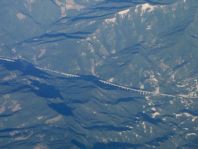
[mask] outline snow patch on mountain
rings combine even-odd
[[[123,18],[124,17],[129,13],[130,9],[124,9],[126,10],[119,11],[118,14],[120,16]]]
[[[16,16],[18,20],[22,20],[21,21],[26,19],[26,15],[22,14],[24,13],[19,12],[15,14],[17,15]]]

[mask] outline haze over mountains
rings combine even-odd
[[[0,7],[0,126],[0,148],[28,148],[41,149],[80,148],[190,148],[197,148],[198,98],[198,41],[198,4],[197,0],[19,0],[0,0]]]

